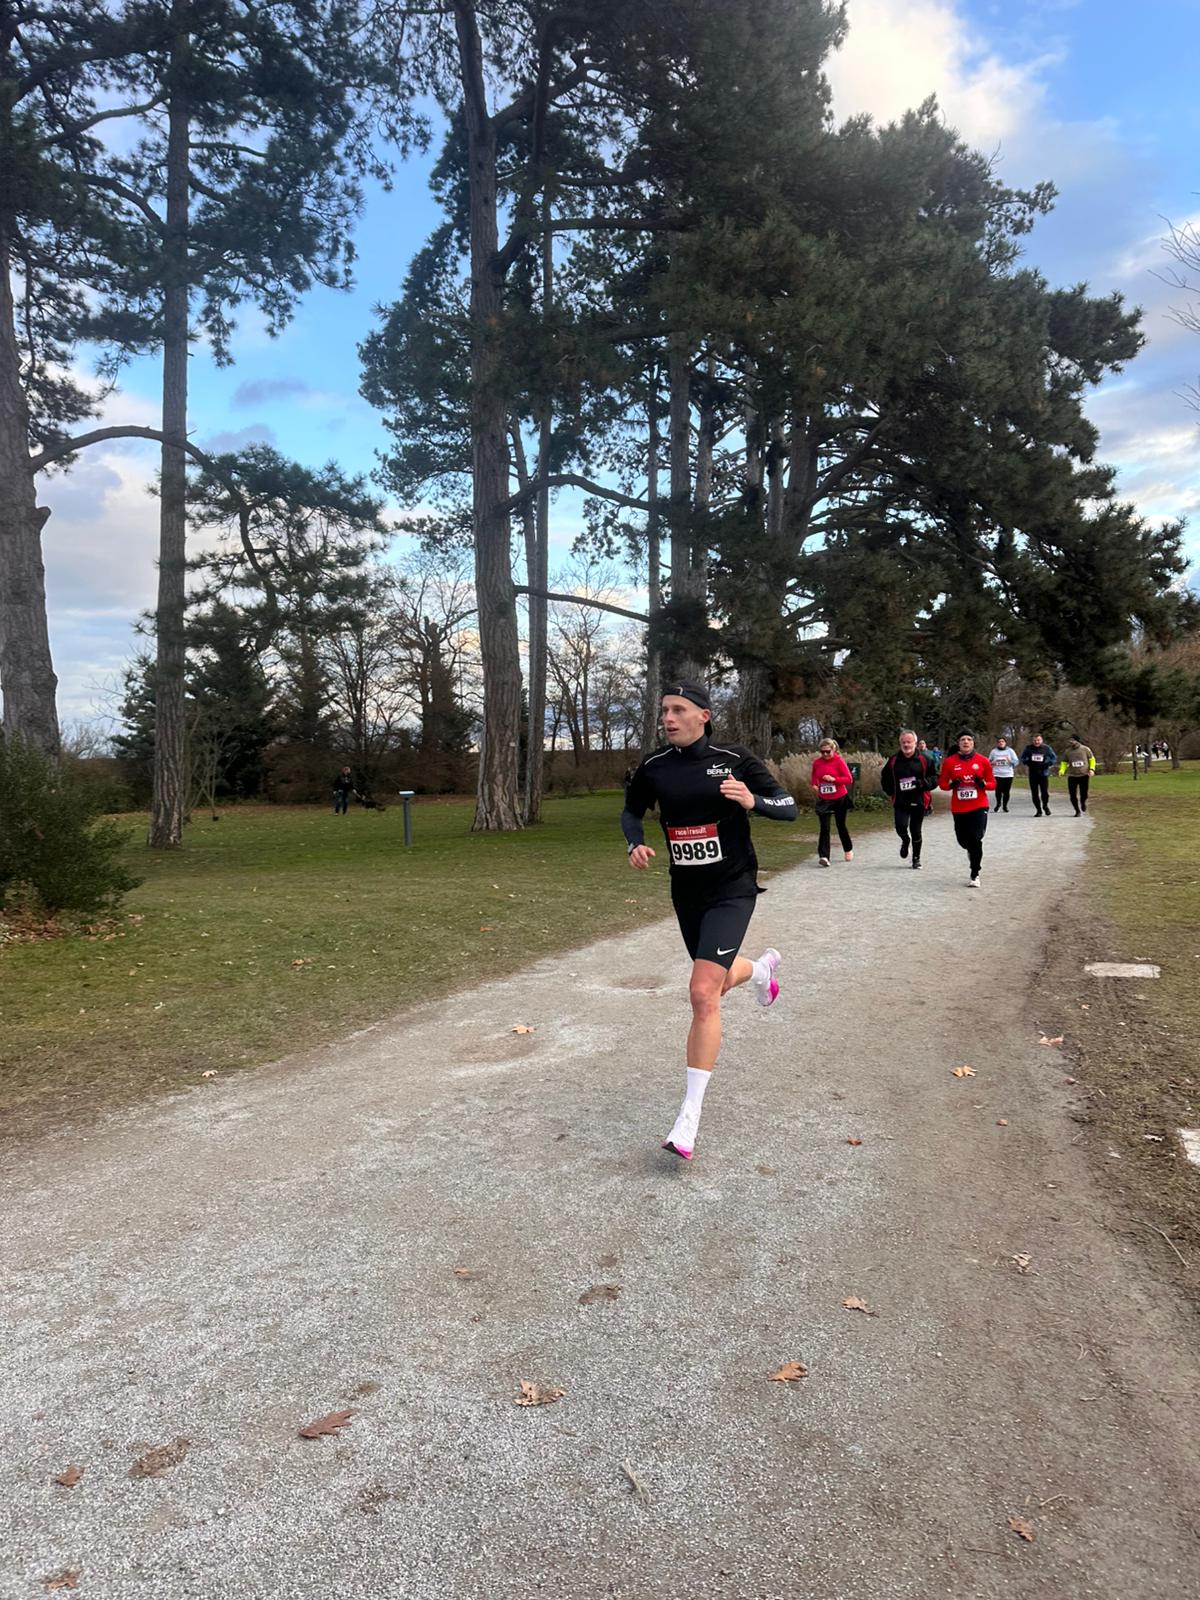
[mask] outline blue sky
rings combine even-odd
[[[1182,395],[1200,376],[1200,338],[1178,327],[1169,313],[1182,297],[1154,275],[1170,266],[1161,248],[1166,222],[1200,219],[1200,103],[1195,91],[1195,62],[1200,52],[1200,0],[1158,0],[1136,7],[1110,0],[849,0],[850,41],[829,66],[838,116],[867,111],[884,121],[935,93],[947,120],[977,147],[994,154],[1000,175],[1015,185],[1050,179],[1061,190],[1058,206],[1028,241],[1027,257],[1058,285],[1087,281],[1097,293],[1118,289],[1145,311],[1147,349],[1091,398],[1088,409],[1102,432],[1101,456],[1119,466],[1122,492],[1150,517],[1192,516],[1188,547],[1200,561],[1200,419]],[[322,290],[308,296],[282,338],[270,340],[253,310],[246,310],[233,345],[235,366],[218,370],[199,348],[191,364],[193,437],[212,448],[261,438],[310,465],[334,458],[347,470],[369,471],[386,438],[378,417],[358,395],[358,343],[375,323],[374,307],[397,295],[410,257],[438,217],[426,187],[426,160],[402,169],[390,194],[372,189],[357,234],[357,286],[348,296]],[[132,620],[153,601],[156,504],[145,491],[156,466],[153,447],[130,443],[89,450],[70,474],[44,480],[41,499],[53,509],[44,538],[51,630],[64,719],[87,718],[99,706],[133,648]],[[104,420],[156,424],[159,370],[149,359],[129,368]],[[565,551],[574,519],[564,504],[559,542]]]

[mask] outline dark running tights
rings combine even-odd
[[[853,850],[852,839],[846,824],[846,819],[849,807],[849,798],[833,803],[832,819],[836,824],[840,842],[844,851]],[[819,832],[818,855],[826,859],[830,857],[831,827],[831,813],[819,814]]]
[[[1049,774],[1044,772],[1030,774],[1029,781],[1030,791],[1036,811],[1049,810]]]
[[[911,839],[913,860],[920,860],[922,847],[924,814],[923,809],[919,808],[897,806],[894,811],[894,828],[901,840]]]
[[[1009,808],[1009,802],[1013,781],[1011,777],[1007,778],[996,776],[996,787],[995,810],[1003,809],[1006,813]]]
[[[1073,808],[1077,813],[1081,808],[1086,810],[1089,791],[1090,778],[1085,776],[1080,778],[1068,777],[1068,787],[1069,797]]]
[[[989,811],[987,805],[968,812],[955,814],[953,819],[956,837],[960,846],[968,852],[971,877],[977,876],[980,870],[983,856],[983,841],[987,826]]]

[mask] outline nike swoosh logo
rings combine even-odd
[[[718,947],[717,954],[722,955],[729,953],[733,953],[738,947],[731,947],[727,950],[723,950]]]

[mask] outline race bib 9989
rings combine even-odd
[[[723,859],[717,823],[696,825],[667,827],[667,836],[672,865],[683,867],[713,864]]]

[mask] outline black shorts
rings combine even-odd
[[[710,961],[728,970],[739,951],[755,907],[757,895],[741,895],[727,898],[694,902],[672,899],[683,939],[692,960]]]

